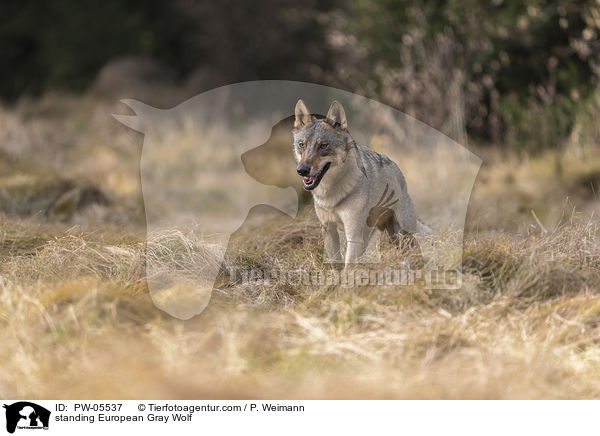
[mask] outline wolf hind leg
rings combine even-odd
[[[387,218],[385,222],[381,222],[382,228],[388,235],[392,245],[400,254],[404,256],[404,261],[408,264],[411,269],[419,269],[424,267],[424,259],[420,245],[418,241],[413,234],[403,229],[396,218],[395,214],[390,214]]]

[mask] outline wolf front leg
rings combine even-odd
[[[333,222],[329,222],[322,225],[322,232],[324,240],[326,259],[327,262],[332,263],[341,263],[342,259],[341,252],[339,236],[337,224]]]
[[[345,259],[345,266],[356,263],[358,262],[364,251],[364,241],[348,240],[347,245]]]
[[[364,234],[364,226],[357,225],[353,222],[349,225],[345,224],[345,231],[347,243],[346,247],[345,262],[346,267],[350,264],[357,263],[360,259],[364,252],[365,247]]]

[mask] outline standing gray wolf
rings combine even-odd
[[[341,104],[335,100],[331,105],[325,119],[318,119],[311,114],[303,101],[299,99],[295,108],[295,119],[293,131],[294,149],[298,174],[303,177],[303,188],[312,193],[315,210],[323,231],[326,254],[329,262],[341,263],[342,257],[338,230],[344,232],[346,241],[345,265],[357,262],[372,250],[378,250],[379,238],[382,232],[387,232],[393,241],[399,241],[403,235],[419,232],[428,233],[429,229],[417,219],[414,205],[408,193],[406,181],[399,167],[386,156],[357,144],[349,133],[345,111]]]

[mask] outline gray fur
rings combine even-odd
[[[344,264],[348,265],[363,259],[365,254],[378,249],[379,238],[382,231],[387,231],[393,239],[418,232],[427,232],[428,228],[417,219],[414,205],[408,193],[406,180],[398,166],[386,156],[357,144],[347,130],[347,121],[343,107],[338,101],[333,102],[325,119],[319,121],[311,115],[303,101],[299,100],[296,106],[296,119],[294,131],[294,153],[297,163],[310,168],[309,177],[318,177],[329,163],[328,169],[312,192],[316,213],[321,223],[324,235],[326,252],[329,261],[338,263],[342,261],[338,230],[344,233],[347,243]]]

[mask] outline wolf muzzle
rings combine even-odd
[[[303,176],[303,188],[308,191],[316,188],[325,174],[329,168],[332,162],[328,162],[323,168],[318,175],[314,176],[310,176],[311,168],[305,165],[300,165],[297,167],[297,171],[300,176]]]

